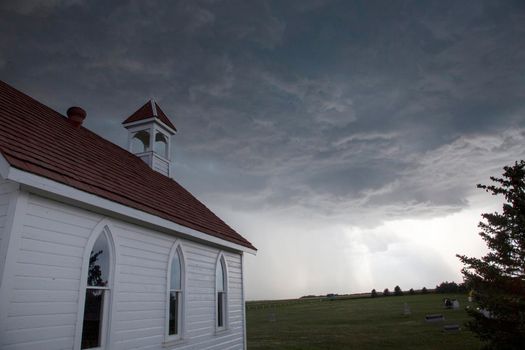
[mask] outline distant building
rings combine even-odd
[[[67,118],[0,81],[0,349],[242,349],[246,347],[244,295],[243,254],[257,252],[254,247],[169,176],[172,156],[170,142],[177,129],[154,101],[150,101],[123,122],[129,134],[130,153],[81,126],[86,113],[79,107],[69,108]]]

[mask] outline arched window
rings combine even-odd
[[[181,247],[178,244],[174,246],[170,255],[170,260],[168,272],[168,294],[167,317],[167,333],[166,331],[167,338],[171,340],[181,338],[182,334],[183,309],[184,273],[184,261]]]
[[[168,144],[167,137],[163,134],[161,132],[157,132],[155,136],[155,141],[154,148],[155,152],[165,158],[169,157],[168,156]]]
[[[140,130],[142,131],[135,132],[132,137],[131,142],[131,152],[135,154],[144,152],[149,151],[150,147],[150,134],[148,130]]]
[[[107,231],[103,230],[96,240],[91,250],[89,257],[89,265],[87,273],[87,278],[83,316],[82,328],[81,349],[104,348],[108,319],[109,300],[112,258],[112,251],[109,237]]]
[[[227,317],[227,272],[224,258],[221,254],[217,262],[216,271],[216,326],[218,330],[225,329],[226,325]]]

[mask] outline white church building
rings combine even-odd
[[[79,107],[71,107],[65,117],[0,80],[0,350],[89,349],[246,349],[246,326],[244,286],[244,253],[256,254],[254,246],[214,214],[190,193],[170,177],[171,139],[177,129],[154,101],[148,102],[123,122],[129,135],[127,151],[81,126],[86,113]]]

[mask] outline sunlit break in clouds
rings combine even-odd
[[[372,288],[430,288],[445,280],[462,281],[456,253],[478,256],[485,251],[476,226],[482,212],[498,210],[501,202],[476,188],[477,183],[489,183],[489,176],[501,174],[502,167],[525,157],[525,3],[521,1],[171,1],[7,1],[0,3],[0,78],[62,113],[73,104],[87,109],[86,127],[124,147],[127,135],[120,123],[148,99],[155,98],[180,131],[173,137],[174,177],[260,250],[256,256],[246,256],[247,299],[289,298],[312,294],[369,292]]]

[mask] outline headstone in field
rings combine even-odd
[[[437,322],[444,321],[444,316],[441,314],[430,314],[425,316],[425,320],[428,322]]]
[[[478,308],[475,309],[482,314],[487,318],[492,318],[490,311],[486,310],[487,309],[482,309],[478,307]]]
[[[456,299],[455,298],[452,302],[452,308],[455,309],[459,309],[460,305],[458,300]]]
[[[268,321],[270,322],[274,322],[276,321],[276,317],[275,313],[269,313],[268,316]]]
[[[443,331],[446,332],[459,332],[461,329],[459,325],[457,324],[451,324],[449,325],[444,325],[443,327]]]
[[[408,304],[405,301],[404,306],[404,315],[409,315],[411,314],[411,310]]]

